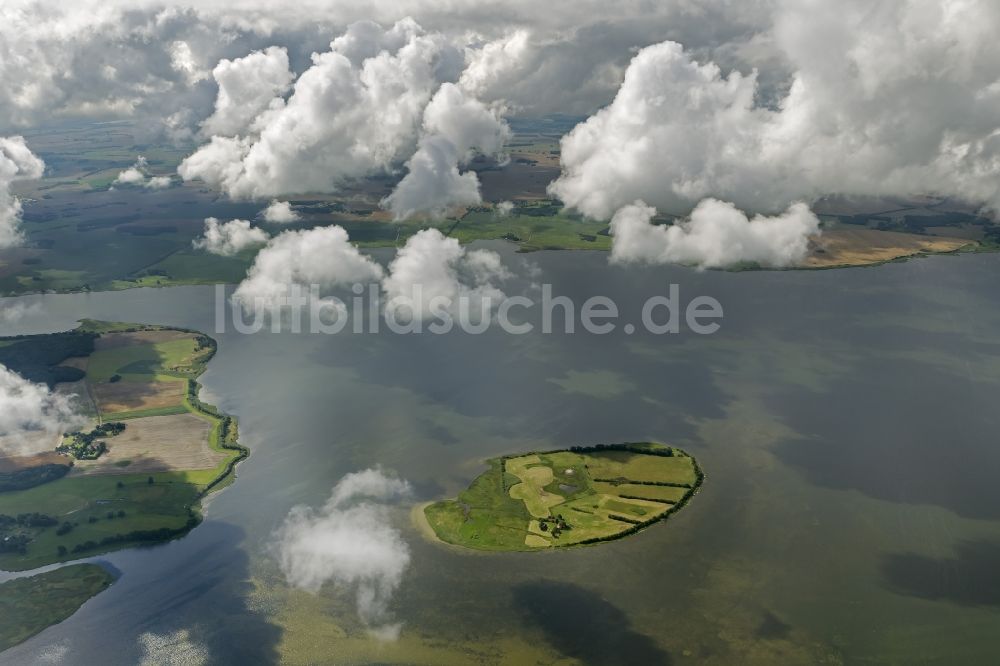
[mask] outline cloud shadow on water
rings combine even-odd
[[[956,556],[938,559],[911,553],[899,553],[885,556],[881,564],[881,571],[885,586],[895,593],[931,601],[946,601],[965,606],[991,606],[1000,609],[1000,542],[981,540],[961,542],[956,546]]]
[[[972,381],[929,364],[886,358],[869,360],[865,369],[830,382],[830,392],[821,394],[796,390],[773,391],[768,400],[768,410],[781,416],[793,430],[808,436],[778,442],[774,450],[779,459],[799,470],[812,483],[833,489],[854,489],[876,499],[910,505],[933,504],[971,519],[1000,520],[1000,500],[995,471],[1000,463],[1000,448],[986,445],[1000,428],[1000,414],[994,408],[995,384]]]
[[[641,664],[646,665],[673,663],[671,655],[658,646],[653,639],[634,630],[627,615],[620,609],[602,598],[596,593],[572,584],[541,580],[519,585],[514,590],[514,600],[528,626],[542,631],[551,646],[566,656],[585,663],[604,666]]]

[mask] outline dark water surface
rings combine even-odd
[[[610,295],[633,321],[642,301],[678,282],[683,298],[712,295],[726,308],[721,332],[711,336],[591,335],[368,335],[218,334],[219,351],[203,378],[204,398],[240,418],[242,441],[253,451],[234,484],[210,500],[206,521],[184,540],[101,557],[123,573],[119,581],[68,620],[0,656],[1,663],[133,663],[143,658],[180,663],[328,662],[670,664],[703,663],[998,663],[1000,657],[1000,255],[938,257],[874,268],[807,272],[700,272],[674,267],[630,269],[607,266],[605,254],[561,252],[520,256],[496,245],[514,269],[581,301],[594,294]],[[317,598],[285,588],[270,551],[271,535],[293,504],[321,504],[342,474],[379,464],[410,480],[422,501],[455,494],[482,470],[480,460],[503,453],[645,438],[674,443],[697,456],[708,476],[702,492],[676,517],[637,536],[597,547],[549,553],[469,555],[425,541],[401,508],[396,517],[413,560],[391,605],[404,630],[396,643],[381,643],[367,635],[355,616],[351,592],[327,586]],[[214,329],[214,289],[195,287],[22,298],[43,308],[6,327],[4,333],[66,329],[80,316]]]

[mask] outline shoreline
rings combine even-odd
[[[427,541],[440,544],[449,545],[438,537],[426,517],[425,508],[435,502],[427,501],[416,504],[410,509],[409,514],[411,525]]]
[[[799,265],[783,267],[739,266],[705,269],[714,271],[735,273],[746,272],[823,271],[869,268],[912,261],[929,257],[988,254],[1000,254],[1000,247],[982,247],[976,240],[952,250],[932,251],[921,250],[891,258],[861,263],[847,263],[824,265]],[[234,286],[238,283],[216,281],[197,278],[164,281],[156,284],[131,283],[124,278],[119,278],[121,284],[115,285],[111,284],[101,285],[97,288],[72,288],[53,290],[28,291],[0,294],[0,299],[17,298],[32,296],[96,293],[125,291],[133,289],[159,289],[181,287],[214,286],[219,285]],[[579,252],[610,253],[608,249],[572,248],[522,248],[519,243],[500,238],[488,239],[483,238],[462,243],[463,246],[481,242],[501,241],[516,247],[515,254],[532,254],[538,252]],[[361,250],[390,248],[396,246],[382,245],[362,245]],[[683,264],[669,264],[684,267]],[[691,265],[687,268],[697,269]]]
[[[187,506],[187,521],[178,527],[163,527],[126,533],[120,541],[96,542],[85,551],[71,552],[43,564],[17,562],[14,558],[0,557],[0,574],[13,574],[42,571],[49,567],[56,569],[75,563],[83,562],[112,553],[137,548],[148,548],[183,538],[203,522],[211,498],[235,481],[238,465],[249,457],[250,449],[239,442],[238,418],[222,411],[216,406],[202,401],[199,396],[201,385],[198,379],[208,368],[218,349],[218,341],[208,334],[189,328],[151,324],[120,322],[106,322],[81,319],[76,327],[66,332],[78,331],[93,325],[126,325],[125,331],[158,330],[177,331],[203,337],[210,342],[209,352],[200,360],[193,374],[185,378],[186,389],[182,399],[183,413],[191,414],[210,423],[207,444],[210,449],[224,453],[228,459],[223,467],[198,490],[191,504]],[[180,473],[199,470],[172,470],[151,473]],[[16,338],[32,338],[42,334],[7,336]],[[117,332],[115,327],[99,333]],[[57,479],[51,483],[57,483],[62,479]]]
[[[446,545],[466,553],[494,554],[505,553],[528,553],[551,552],[580,547],[591,547],[626,538],[668,520],[685,507],[693,497],[699,493],[705,479],[705,474],[695,457],[683,449],[671,446],[666,448],[680,453],[682,457],[690,459],[694,473],[694,481],[689,484],[665,483],[641,481],[632,482],[642,485],[665,485],[686,488],[687,492],[679,499],[670,503],[667,508],[650,519],[636,521],[628,520],[632,525],[628,528],[610,535],[594,537],[571,543],[551,544],[545,548],[529,547],[483,548],[474,545],[446,541],[437,534],[426,515],[426,507],[441,502],[460,501],[460,494],[454,498],[420,503],[410,510],[411,522],[425,539]],[[654,452],[656,447],[666,446],[658,442],[624,442],[620,443],[573,447],[552,450],[523,452],[515,455],[503,455],[486,460],[489,469],[472,480],[470,487],[489,472],[499,462],[501,480],[506,473],[505,466],[508,459],[557,453],[574,453],[583,454],[604,451],[625,451],[649,456],[666,455]],[[650,444],[655,447],[644,451],[642,446]]]
[[[419,503],[411,507],[408,513],[410,525],[420,536],[423,541],[438,547],[446,549],[450,552],[463,556],[480,557],[485,556],[516,555],[520,553],[539,553],[551,551],[556,549],[537,549],[533,551],[525,550],[519,551],[487,550],[470,548],[442,540],[433,529],[426,517],[425,508],[437,502],[432,500]]]

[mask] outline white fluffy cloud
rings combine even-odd
[[[632,48],[671,38],[701,48],[753,34],[767,20],[769,0],[748,1],[735,5],[728,0],[711,0],[693,5],[687,0],[624,0],[612,4],[596,0],[510,1],[485,5],[477,0],[332,0],[321,2],[277,3],[266,0],[230,0],[226,2],[182,2],[175,0],[83,0],[59,4],[46,0],[4,0],[0,12],[0,131],[44,121],[53,116],[128,117],[144,120],[142,128],[190,138],[201,120],[212,114],[216,90],[209,74],[222,59],[234,60],[274,45],[286,47],[295,68],[351,23],[364,20],[390,25],[411,15],[429,30],[445,32],[475,46],[498,42],[469,79],[479,93],[508,98],[535,115],[549,112],[588,113],[611,97]],[[372,38],[369,23],[341,40],[340,50],[354,60],[386,50],[394,52],[411,31],[405,25]],[[180,113],[194,109],[192,116],[179,125]]]
[[[208,77],[208,72],[200,66],[192,51],[190,44],[182,40],[175,40],[170,44],[168,49],[171,59],[171,65],[174,70],[182,75],[188,84],[194,84]]]
[[[470,316],[479,316],[499,302],[505,294],[494,284],[511,276],[498,254],[487,250],[467,250],[454,238],[446,237],[436,229],[425,229],[411,236],[389,265],[389,272],[382,285],[388,299],[387,308],[396,299],[401,309],[395,309],[398,319],[403,320],[410,313],[419,321],[438,314],[434,310],[439,307],[453,315],[458,314],[463,298],[469,305],[467,311]]]
[[[474,149],[488,155],[499,155],[511,131],[501,117],[502,108],[491,108],[464,93],[460,87],[451,83],[444,83],[424,110],[422,135],[417,150],[407,163],[407,174],[381,205],[393,211],[396,220],[402,220],[419,213],[440,214],[453,207],[481,203],[478,178],[474,172],[460,173],[459,166],[473,156]]]
[[[275,548],[280,566],[289,584],[316,594],[327,582],[354,590],[359,617],[378,637],[391,639],[397,636],[401,626],[392,622],[389,605],[410,562],[410,549],[389,518],[389,503],[409,497],[411,490],[409,484],[378,469],[369,469],[347,475],[333,488],[330,498],[318,509],[301,505],[293,507],[275,535]]]
[[[218,85],[218,93],[213,114],[202,123],[202,130],[207,136],[218,135],[231,136],[244,133],[255,119],[273,103],[279,104],[283,102],[280,96],[288,90],[294,77],[289,68],[288,52],[285,48],[273,46],[261,51],[256,51],[244,57],[231,60],[223,59],[213,68],[212,75]]]
[[[332,41],[330,51],[312,56],[312,65],[299,76],[287,101],[275,96],[267,110],[255,119],[252,134],[227,137],[217,135],[180,165],[178,171],[185,180],[200,179],[222,189],[233,198],[258,198],[313,191],[332,191],[348,180],[391,169],[412,154],[421,114],[439,84],[459,74],[463,55],[440,34],[425,34],[410,20],[387,31],[370,23],[352,27],[344,38]]]
[[[619,263],[641,262],[650,263],[678,263],[707,267],[722,267],[741,262],[754,262],[771,267],[785,267],[799,262],[806,256],[810,237],[819,233],[819,220],[804,203],[795,203],[782,214],[771,217],[758,215],[750,219],[732,204],[714,199],[705,199],[696,206],[688,219],[671,226],[656,225],[651,222],[656,210],[640,201],[623,207],[616,212],[610,223],[613,242],[611,261]]]
[[[232,295],[248,311],[274,307],[288,296],[293,285],[308,287],[315,284],[324,289],[378,280],[382,275],[382,268],[350,243],[347,232],[339,225],[296,231],[286,231],[272,238],[258,254],[246,277]]]
[[[152,176],[145,182],[144,186],[151,189],[163,189],[169,187],[172,182],[171,178],[168,176]]]
[[[463,89],[474,95],[488,95],[501,86],[506,87],[516,84],[515,77],[519,78],[524,76],[527,68],[531,65],[535,47],[531,40],[529,31],[521,29],[499,39],[487,43],[478,49],[470,49],[467,54],[468,64],[461,76],[459,83]]]
[[[0,453],[11,455],[24,455],[53,450],[58,444],[59,435],[66,430],[81,426],[85,420],[77,411],[72,397],[52,391],[45,384],[35,383],[25,379],[5,366],[0,365]]]
[[[724,71],[712,62],[699,61],[678,43],[666,42],[642,49],[631,63],[614,101],[562,139],[563,176],[551,186],[551,193],[589,216],[606,219],[621,207],[639,198],[669,213],[683,214],[705,197],[719,197],[750,211],[777,212],[797,200],[810,200],[826,194],[893,195],[941,194],[1000,206],[1000,86],[996,74],[1000,43],[995,38],[1000,9],[986,0],[924,2],[905,0],[873,6],[861,0],[831,4],[816,1],[779,3],[766,42],[792,72],[787,90],[771,107],[758,104],[761,93],[757,72]]]
[[[25,317],[38,315],[45,312],[40,302],[28,304],[23,301],[17,301],[12,304],[0,306],[0,323],[6,323],[11,324],[19,321]]]
[[[120,172],[113,182],[115,184],[141,185],[145,182],[146,176],[143,170],[147,164],[145,158],[140,155],[134,165]]]
[[[44,170],[44,162],[32,153],[21,136],[0,137],[0,249],[18,245],[24,240],[20,229],[22,206],[20,199],[10,193],[10,184],[19,180],[40,178]]]
[[[494,212],[497,217],[504,218],[510,216],[514,209],[514,205],[512,201],[505,200],[496,204]]]
[[[300,220],[301,216],[293,210],[289,202],[285,201],[273,200],[265,210],[261,213],[265,221],[273,223],[286,224]]]
[[[146,158],[139,154],[135,163],[130,167],[121,171],[112,184],[140,186],[150,189],[162,189],[170,186],[172,179],[168,176],[153,176],[148,173],[148,162]]]
[[[193,241],[193,247],[221,256],[232,256],[246,249],[267,243],[269,236],[264,230],[251,227],[251,223],[246,220],[235,219],[222,224],[217,218],[210,217],[205,219],[205,227],[203,236]]]

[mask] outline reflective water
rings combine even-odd
[[[184,663],[208,656],[212,663],[318,662],[349,663],[995,663],[1000,653],[1000,445],[1000,392],[1000,255],[932,258],[866,269],[809,272],[703,273],[676,267],[629,269],[607,266],[605,255],[567,252],[519,256],[499,247],[523,278],[508,293],[529,289],[527,275],[581,301],[596,293],[612,296],[628,319],[647,298],[678,282],[685,297],[712,295],[726,308],[722,330],[713,336],[585,335],[366,335],[218,334],[219,352],[204,377],[205,399],[240,417],[243,442],[253,450],[235,484],[210,500],[206,522],[180,542],[102,557],[123,573],[119,581],[67,621],[0,656],[2,663],[33,663],[44,657],[74,664],[124,663],[171,654]],[[320,504],[342,474],[379,464],[410,480],[423,500],[454,494],[481,470],[480,460],[505,452],[645,438],[675,443],[696,454],[708,476],[703,491],[675,519],[628,539],[597,547],[542,554],[471,555],[426,542],[400,508],[396,519],[412,551],[412,563],[392,604],[404,627],[398,642],[371,639],[357,620],[351,592],[328,587],[317,597],[287,589],[271,555],[272,532],[295,503]],[[199,287],[28,297],[43,307],[4,329],[31,332],[69,328],[78,317],[151,322],[213,330],[214,289]]]

